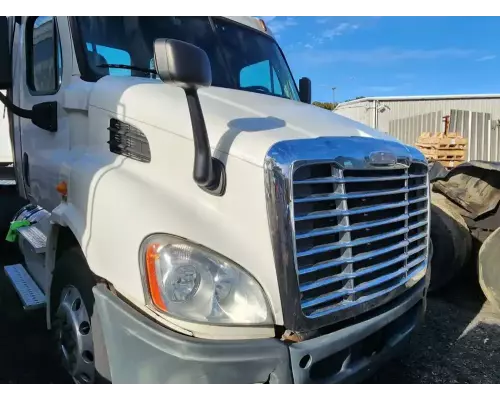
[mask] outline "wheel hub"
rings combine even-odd
[[[76,383],[90,383],[94,382],[95,376],[94,353],[91,331],[90,319],[84,303],[80,293],[74,286],[67,286],[62,290],[59,306],[56,312],[54,324],[56,338],[63,366],[68,372]]]

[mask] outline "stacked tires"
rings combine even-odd
[[[466,223],[460,213],[460,208],[453,203],[444,196],[439,193],[433,192],[431,196],[431,230],[430,235],[432,243],[431,275],[429,291],[435,291],[442,288],[465,267],[469,260],[472,250],[472,238]]]

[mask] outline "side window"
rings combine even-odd
[[[99,65],[108,64],[112,64],[131,65],[131,59],[130,55],[127,51],[119,49],[90,43],[85,43],[88,51],[88,56],[91,63],[100,73],[104,71],[107,75],[122,76],[131,76],[131,70],[119,68],[98,67]]]
[[[60,42],[56,23],[54,17],[37,17],[30,20],[27,26],[26,39],[27,81],[29,89],[36,94],[52,94],[58,92],[62,79],[62,55]]]
[[[240,86],[243,90],[246,88],[252,91],[261,92],[265,92],[281,96],[284,94],[276,72],[268,60],[266,60],[244,67],[240,72]]]
[[[274,68],[272,70],[272,82],[275,95],[276,94],[283,96],[283,93],[280,81],[279,80],[276,72]]]

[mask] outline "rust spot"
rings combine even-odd
[[[284,342],[293,343],[297,343],[302,341],[303,339],[296,333],[292,331],[288,330],[287,329],[283,335],[282,334],[282,339]]]

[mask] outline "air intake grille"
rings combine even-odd
[[[150,163],[151,159],[151,156],[149,144],[147,137],[138,129],[129,124],[123,122],[113,118],[110,121],[109,127],[110,137],[108,142],[110,151],[117,154],[142,162]]]
[[[296,261],[302,313],[309,318],[317,318],[333,313],[348,312],[350,316],[366,311],[365,303],[376,304],[378,298],[381,305],[389,292],[398,289],[398,294],[408,281],[421,278],[427,267],[428,204],[427,181],[427,166],[419,163],[392,169],[340,169],[330,162],[300,166],[296,169],[293,176],[293,222],[295,226]]]

